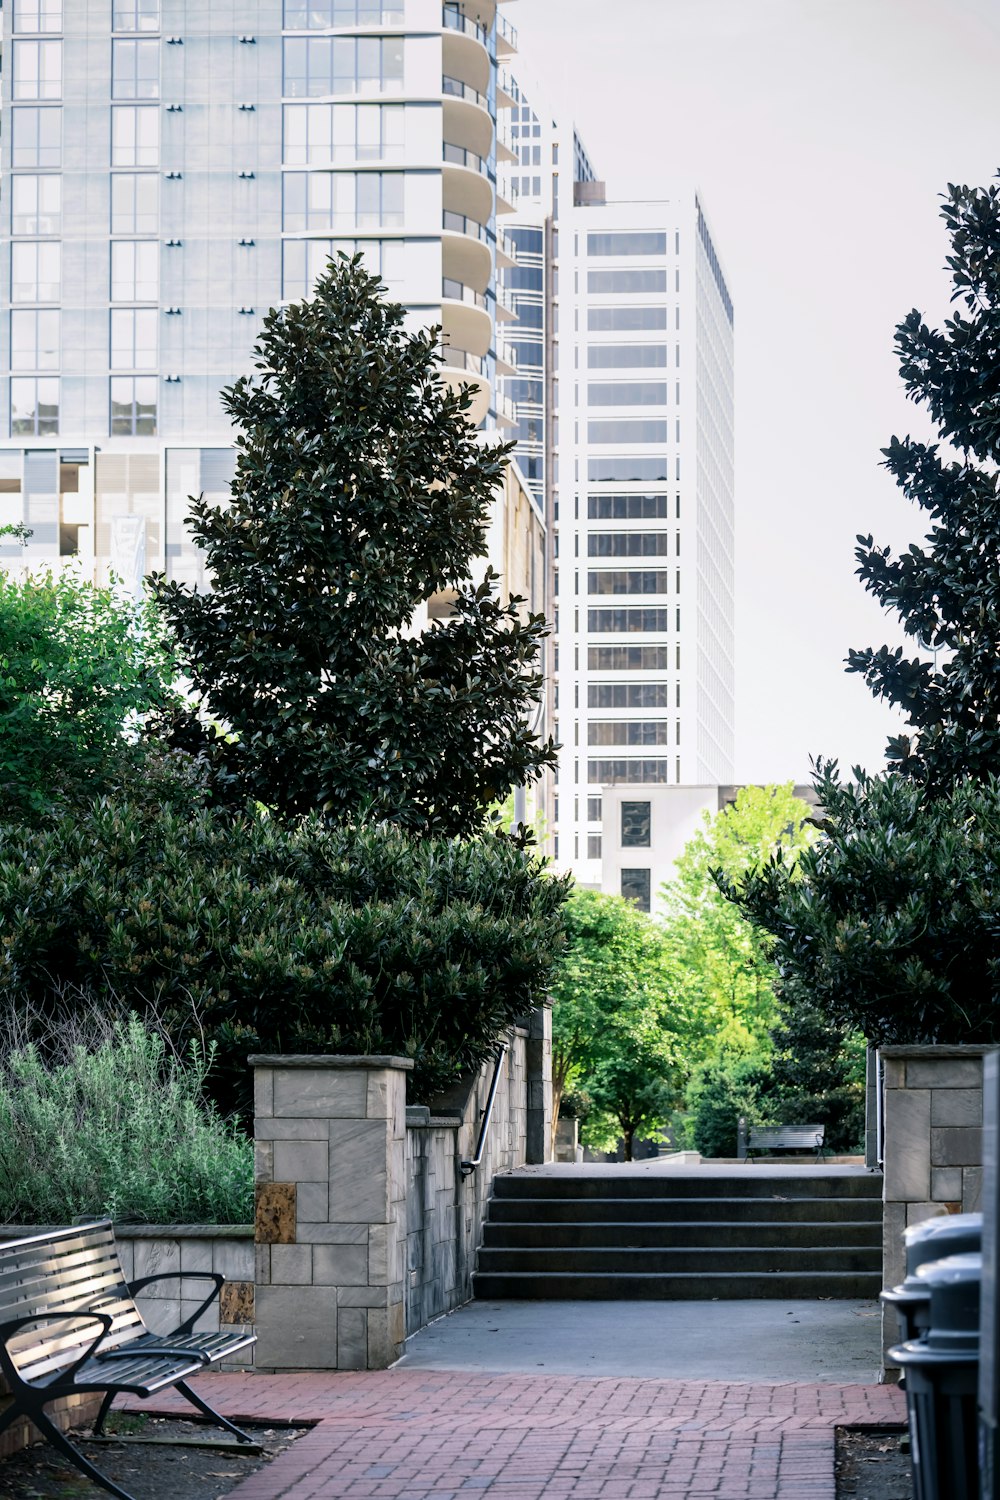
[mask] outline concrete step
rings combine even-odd
[[[473,1280],[474,1296],[481,1300],[699,1300],[776,1299],[785,1300],[826,1298],[874,1299],[881,1288],[881,1274],[846,1271],[785,1271],[760,1273],[751,1272],[715,1274],[627,1274],[508,1272],[475,1273]]]
[[[723,1220],[694,1222],[586,1221],[571,1223],[540,1223],[536,1221],[485,1222],[482,1245],[491,1249],[580,1249],[608,1247],[670,1249],[737,1246],[746,1248],[787,1247],[792,1239],[797,1247],[866,1247],[881,1254],[881,1226],[878,1218],[819,1222],[776,1223]]]
[[[847,1201],[830,1198],[787,1197],[782,1193],[769,1197],[713,1196],[695,1197],[598,1197],[534,1196],[517,1198],[508,1193],[492,1198],[488,1212],[491,1222],[522,1222],[529,1218],[537,1223],[626,1222],[678,1222],[726,1220],[733,1223],[764,1222],[778,1223],[839,1221],[846,1218],[881,1224],[883,1203],[877,1198],[853,1198]]]
[[[744,1248],[627,1248],[619,1246],[603,1248],[481,1248],[477,1266],[481,1273],[597,1274],[607,1276],[746,1273],[761,1272],[854,1272],[880,1275],[881,1255],[879,1248],[859,1246],[827,1246],[808,1248],[788,1244],[784,1247]]]
[[[535,1175],[519,1172],[495,1176],[492,1187],[494,1198],[546,1199],[709,1198],[819,1198],[881,1200],[882,1180],[879,1174],[862,1172],[840,1174],[815,1172],[787,1176],[761,1171],[750,1165],[743,1171],[705,1175],[692,1174],[612,1173],[593,1175],[542,1173]]]

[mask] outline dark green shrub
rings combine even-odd
[[[0,1059],[0,1223],[69,1223],[75,1216],[107,1214],[119,1220],[164,1223],[250,1223],[253,1216],[253,1145],[218,1116],[203,1094],[212,1054],[193,1046],[185,1059],[172,1054],[161,1034],[147,1028],[138,1017],[107,1021],[85,1011],[81,1021],[45,1035],[41,1045],[33,1041],[5,1048]]]
[[[737,1126],[740,1116],[745,1117],[748,1124],[764,1124],[774,1117],[770,1101],[771,1075],[769,1063],[759,1057],[710,1061],[697,1068],[688,1084],[685,1095],[687,1113],[684,1125],[686,1144],[708,1157],[735,1157],[737,1149]]]
[[[469,840],[421,839],[388,826],[332,827],[311,819],[291,828],[265,816],[197,810],[190,815],[104,799],[82,815],[58,817],[45,829],[0,828],[0,1002],[46,1008],[65,986],[95,999],[114,994],[135,1010],[156,1009],[180,1047],[200,1035],[219,1047],[213,1091],[224,1108],[248,1109],[246,1055],[253,1051],[404,1054],[416,1062],[413,1093],[419,1099],[487,1058],[498,1034],[544,998],[551,965],[560,947],[565,882],[544,875],[544,861],[500,834]]]

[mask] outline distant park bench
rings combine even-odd
[[[95,1483],[122,1500],[132,1500],[126,1492],[97,1470],[44,1411],[55,1400],[91,1392],[104,1397],[93,1430],[99,1435],[113,1399],[120,1392],[146,1398],[173,1385],[206,1416],[249,1445],[253,1440],[214,1410],[188,1385],[188,1378],[255,1342],[255,1335],[195,1331],[197,1320],[216,1298],[226,1278],[214,1272],[163,1272],[127,1283],[120,1263],[110,1220],[0,1242],[0,1366],[14,1397],[0,1415],[0,1433],[21,1415],[26,1416],[45,1437]],[[172,1277],[212,1282],[204,1302],[169,1335],[159,1337],[148,1329],[135,1302],[135,1294],[153,1282]]]
[[[748,1126],[746,1130],[746,1160],[750,1161],[762,1154],[773,1155],[781,1153],[810,1152],[814,1154],[817,1161],[822,1160],[824,1148],[825,1126],[818,1123],[792,1126],[783,1125],[771,1127]]]

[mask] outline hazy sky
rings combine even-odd
[[[736,306],[737,580],[737,779],[805,779],[811,753],[878,769],[893,718],[842,665],[848,648],[900,639],[898,621],[882,613],[854,576],[854,536],[861,531],[896,546],[923,538],[925,525],[878,464],[891,433],[926,432],[926,419],[903,396],[893,353],[894,326],[914,305],[936,322],[948,313],[947,243],[937,197],[949,181],[986,184],[1000,166],[1000,0],[520,0],[506,12],[519,31],[521,56],[533,76],[550,86],[554,115],[575,118],[610,198],[666,196],[672,176],[697,183]]]

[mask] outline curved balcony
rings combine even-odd
[[[518,414],[516,405],[510,397],[505,395],[496,395],[495,400],[495,410],[498,426],[503,426],[511,428],[516,428],[518,424]]]
[[[519,196],[518,189],[510,178],[503,174],[498,174],[496,182],[496,214],[503,214],[513,213],[517,211]]]
[[[442,114],[443,136],[449,142],[466,149],[483,160],[491,158],[494,145],[494,120],[488,110],[465,96],[444,89],[442,95]],[[459,82],[459,86],[464,89],[468,86]]]
[[[517,254],[515,246],[508,236],[499,230],[496,235],[496,262],[498,267],[509,269],[517,265]]]
[[[505,15],[499,13],[497,17],[496,40],[497,57],[506,59],[518,51],[518,40],[516,28],[508,21]]]
[[[511,108],[515,105],[514,87],[511,77],[506,70],[498,70],[496,93],[496,104],[497,110]]]
[[[472,37],[480,42],[484,48],[488,45],[488,27],[464,14],[459,5],[455,4],[444,4],[443,9],[443,25],[447,28],[452,29]]]
[[[445,141],[443,145],[443,159],[447,164],[461,166],[487,177],[491,176],[488,161],[483,157],[464,147]]]
[[[442,93],[450,97],[461,99],[473,104],[488,112],[489,108],[489,103],[486,95],[462,80],[448,75],[442,75]]]
[[[443,204],[446,209],[481,223],[490,222],[494,213],[494,193],[491,176],[451,161],[446,158],[443,167]],[[463,153],[478,162],[484,160],[473,153]],[[462,148],[451,148],[457,156]]]
[[[499,127],[498,121],[495,146],[497,163],[514,164],[520,164],[520,157],[511,147],[504,133]]]
[[[497,324],[516,321],[518,315],[514,308],[510,293],[498,284],[495,290],[495,315]]]
[[[515,354],[510,345],[498,340],[496,347],[496,371],[498,375],[518,375],[518,367]]]
[[[493,273],[493,259],[488,236],[481,225],[462,216],[446,210],[443,215],[442,252],[442,269],[444,277],[485,292]]]
[[[444,342],[480,358],[488,352],[493,332],[493,326],[486,295],[465,283],[445,276],[442,282],[442,321]],[[477,373],[482,373],[481,366]]]
[[[488,413],[493,398],[491,387],[484,374],[485,362],[482,357],[460,347],[444,345],[441,350],[442,362],[439,377],[454,390],[464,385],[471,387],[472,404],[467,414],[467,420],[474,426],[479,426]]]
[[[491,237],[488,228],[480,222],[460,213],[451,210],[445,209],[442,216],[442,226],[444,230],[450,233],[462,234],[479,240],[487,245]]]

